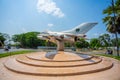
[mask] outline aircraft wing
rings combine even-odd
[[[77,36],[78,37],[86,37],[86,35],[84,34],[65,34],[65,36],[72,37],[73,38]]]

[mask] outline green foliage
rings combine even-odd
[[[10,45],[10,36],[8,34],[4,33],[0,33],[0,46],[4,46],[4,44],[9,45]]]
[[[107,47],[111,45],[111,41],[110,36],[109,34],[104,34],[100,36],[98,37],[100,38],[98,38],[102,47]]]
[[[106,14],[105,18],[103,18],[103,22],[106,23],[107,27],[107,31],[111,33],[114,33],[116,37],[116,44],[117,50],[117,54],[119,57],[119,50],[118,52],[119,48],[118,42],[118,38],[117,34],[120,34],[120,0],[115,0],[115,2],[114,4],[114,0],[112,0],[112,5],[108,6],[104,11],[103,9],[103,14]]]
[[[71,45],[71,43],[69,42],[65,42],[65,47],[70,47]]]
[[[112,44],[112,46],[116,46],[116,39],[115,38],[111,40]],[[118,44],[120,47],[120,38],[118,38]]]
[[[46,41],[45,43],[46,45],[44,46],[48,46],[51,47],[49,46],[55,47],[56,45],[56,44],[49,41]]]
[[[94,49],[95,48],[104,47],[108,48],[106,47],[111,47],[116,46],[116,39],[115,38],[111,39],[109,34],[104,34],[100,36],[97,38],[92,38],[90,41],[90,47]],[[118,38],[118,44],[120,47],[120,38]]]
[[[36,51],[30,50],[23,50],[21,51],[8,52],[1,54],[0,52],[0,58],[9,56],[14,55],[27,53],[34,52]]]
[[[120,60],[120,56],[115,56],[107,54],[97,54],[97,55],[109,57],[119,60]]]
[[[94,48],[98,48],[102,46],[101,45],[100,42],[98,38],[94,38],[90,40],[90,47],[94,49]]]
[[[3,33],[0,33],[0,46],[3,46],[4,42],[6,39],[4,37]]]
[[[12,40],[15,42],[19,42],[21,46],[21,47],[26,48],[36,48],[38,46],[45,46],[45,41],[43,40],[38,39],[37,36],[37,35],[41,33],[38,32],[30,32],[21,34],[13,35]]]
[[[106,15],[103,19],[103,22],[106,23],[107,27],[107,31],[111,33],[116,33],[117,31],[120,35],[120,0],[116,0],[115,4],[114,5],[114,9],[112,5],[108,6],[104,11],[103,9],[103,14],[107,14]],[[115,18],[113,15],[115,12]],[[114,23],[115,21],[115,25],[113,25]]]
[[[81,39],[75,43],[76,47],[79,48],[88,48],[89,47],[89,43],[83,39]]]

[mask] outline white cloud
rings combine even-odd
[[[51,27],[53,27],[55,25],[50,23],[46,26]]]
[[[62,12],[60,8],[57,7],[56,3],[51,0],[38,0],[37,4],[37,8],[38,12],[44,12],[48,14],[50,14],[54,16],[56,16],[60,18],[64,17],[64,13]]]

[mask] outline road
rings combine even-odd
[[[9,49],[9,52],[18,51],[25,50],[29,50],[27,49],[19,48],[21,49]],[[0,54],[2,54],[6,52],[8,52],[3,50],[5,49],[0,49]]]

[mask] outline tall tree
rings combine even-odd
[[[3,46],[4,42],[6,39],[4,37],[3,33],[0,33],[0,46],[4,47]]]
[[[21,46],[21,47],[26,48],[26,47],[31,48],[36,48],[38,46],[45,46],[45,41],[41,40],[37,38],[37,35],[41,33],[37,32],[29,32],[27,33],[19,34],[13,35],[12,39],[13,39],[14,42],[19,42]]]
[[[112,46],[114,46],[115,45],[116,47],[115,42],[116,44],[116,39],[114,38],[112,39],[111,40]],[[118,38],[118,43],[120,46],[120,38]]]
[[[88,48],[89,47],[89,43],[83,39],[78,39],[80,40],[75,43],[75,44],[77,48]]]
[[[112,4],[109,6],[104,10],[103,9],[103,14],[106,14],[106,16],[107,17],[103,18],[103,22],[106,23],[107,27],[107,31],[111,33],[114,33],[116,37],[117,53],[118,57],[119,55],[119,51],[118,38],[117,34],[120,34],[120,0],[116,0],[115,4],[114,1],[115,0],[112,0]]]
[[[98,38],[94,38],[90,40],[90,47],[94,49],[94,48],[98,48],[101,47],[101,44]]]
[[[9,45],[10,43],[10,36],[8,34],[4,33],[0,33],[0,46]]]
[[[109,34],[104,34],[100,36],[99,35],[99,40],[101,44],[103,47],[107,47],[111,45],[111,41],[110,36]]]

